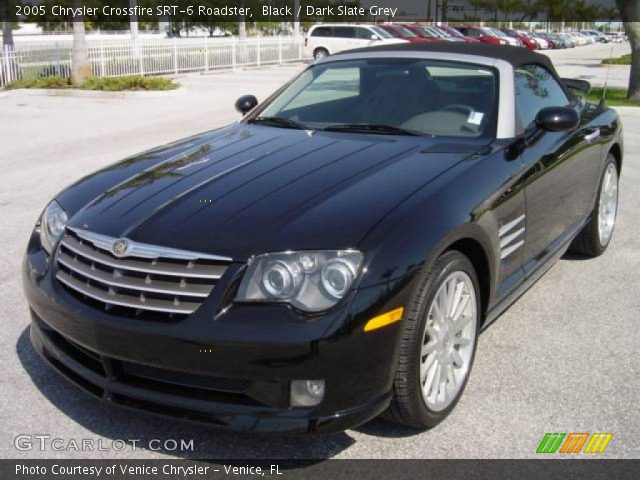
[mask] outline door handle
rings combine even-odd
[[[590,143],[594,141],[600,137],[600,132],[601,134],[599,127],[595,129],[589,133],[584,136],[584,140]]]

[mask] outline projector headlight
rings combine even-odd
[[[55,247],[56,244],[63,234],[68,220],[68,216],[62,207],[54,200],[46,207],[41,217],[39,228],[40,242],[43,249],[50,255]]]
[[[364,257],[361,252],[354,250],[333,250],[329,251],[313,251],[274,253],[259,255],[251,260],[240,285],[235,301],[240,302],[274,302],[287,303],[300,310],[308,312],[317,312],[325,310],[333,306],[348,293],[359,273]]]

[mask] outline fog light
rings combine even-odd
[[[319,405],[324,396],[325,390],[325,380],[295,380],[291,382],[291,392],[290,396],[291,406],[296,407],[307,407]]]

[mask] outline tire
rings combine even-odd
[[[407,309],[401,338],[400,353],[392,389],[393,397],[389,408],[383,415],[385,419],[413,428],[424,429],[433,427],[445,419],[454,408],[465,388],[474,358],[480,323],[481,306],[478,279],[473,266],[467,257],[458,251],[448,251],[438,258],[428,271],[422,273]],[[466,321],[462,334],[469,343],[456,349],[457,332],[455,328],[438,326],[435,304],[439,304],[443,290],[446,299],[447,286],[455,285],[457,291],[458,283],[450,284],[454,280],[463,282],[468,290],[461,289],[463,299],[466,291],[468,296],[460,321],[473,311],[472,319]],[[437,386],[429,388],[426,384],[444,369],[455,377],[455,384],[445,375],[444,386],[439,380]],[[452,349],[457,351],[459,358],[464,360],[465,367],[456,366],[456,362],[451,363],[452,370],[447,370],[449,354]],[[438,405],[434,404],[439,397],[446,397],[449,391],[452,397]],[[423,355],[423,347],[431,352]],[[435,387],[435,398],[432,392]]]
[[[318,48],[314,51],[313,56],[315,61],[317,61],[329,55],[329,52],[324,48]]]
[[[608,154],[600,181],[597,200],[588,222],[574,240],[568,252],[589,257],[597,257],[605,252],[611,240],[616,220],[618,201],[618,182],[619,176],[617,164],[614,155]],[[609,183],[608,178],[611,178],[613,183]]]

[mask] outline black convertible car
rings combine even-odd
[[[601,255],[610,243],[616,217],[618,180],[623,160],[622,127],[615,111],[585,101],[586,82],[559,79],[548,58],[519,48],[464,44],[407,44],[344,52],[316,62],[260,105],[253,96],[242,97],[235,106],[246,116],[238,123],[140,154],[87,176],[57,195],[44,211],[30,238],[24,264],[24,287],[32,315],[31,340],[36,349],[52,367],[87,392],[110,403],[154,413],[248,431],[305,433],[338,431],[358,425],[384,412],[388,418],[415,428],[432,427],[445,418],[461,396],[471,369],[479,333],[568,250],[587,256]]]

